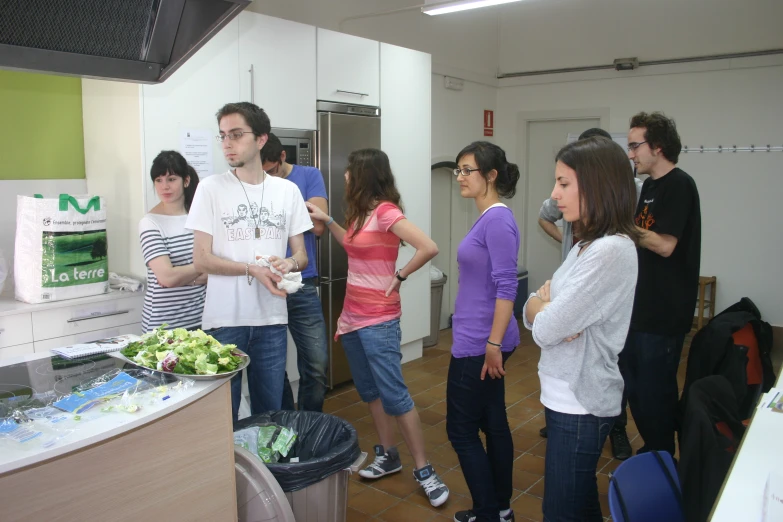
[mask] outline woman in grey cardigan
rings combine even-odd
[[[556,157],[555,186],[552,194],[565,220],[573,224],[575,234],[580,240],[554,275],[526,302],[524,314],[525,326],[532,330],[534,341],[542,349],[538,367],[548,435],[546,454],[543,512],[545,521],[603,521],[596,483],[596,467],[606,438],[621,407],[623,382],[618,365],[618,356],[624,345],[630,321],[637,276],[636,232],[633,222],[636,194],[630,165],[620,145],[601,137],[593,137],[564,146]]]

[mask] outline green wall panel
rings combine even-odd
[[[21,179],[79,179],[85,177],[81,79],[68,77],[0,70],[0,180]],[[107,122],[107,132],[111,131],[109,122]]]

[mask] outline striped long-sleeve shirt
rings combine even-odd
[[[142,315],[142,327],[145,333],[167,322],[167,329],[178,328],[197,328],[201,326],[206,290],[206,286],[185,286],[168,288],[161,286],[154,273],[149,267],[149,261],[161,256],[168,256],[173,267],[193,264],[193,232],[185,229],[187,215],[173,216],[154,214],[148,214],[140,221],[139,229],[141,248],[147,269],[147,286]]]

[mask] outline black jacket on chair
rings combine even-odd
[[[679,409],[683,413],[691,386],[694,382],[706,376],[721,375],[727,379],[734,392],[742,418],[748,418],[752,412],[758,395],[769,390],[773,386],[775,378],[770,355],[772,344],[772,327],[761,319],[761,314],[749,298],[744,298],[714,317],[710,322],[695,334],[691,343],[687,362],[685,383]],[[732,335],[749,323],[752,325],[757,340],[763,375],[761,389],[749,395],[747,379],[747,347],[734,344]]]
[[[725,377],[717,375],[703,378],[693,383],[684,411],[680,442],[680,459],[678,471],[682,488],[683,506],[686,522],[699,522],[706,521],[720,490],[745,430],[738,413],[738,403],[729,382]]]

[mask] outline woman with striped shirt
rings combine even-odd
[[[378,149],[362,149],[349,154],[346,174],[346,230],[313,204],[305,203],[313,218],[324,222],[335,239],[345,248],[348,259],[348,275],[345,301],[335,337],[340,335],[357,391],[368,406],[381,444],[375,446],[375,461],[358,474],[367,479],[376,479],[401,470],[402,466],[396,446],[394,423],[395,419],[415,463],[413,474],[433,506],[440,506],[448,499],[449,491],[427,460],[424,449],[424,438],[418,413],[402,376],[400,343],[401,339],[400,321],[401,309],[399,290],[401,283],[438,253],[437,245],[403,215],[400,195],[396,187],[387,155]],[[409,243],[416,251],[412,259],[399,270],[394,271],[401,241]]]
[[[153,162],[150,174],[160,202],[140,221],[139,230],[142,253],[147,267],[147,286],[142,316],[142,328],[146,333],[165,323],[170,328],[200,329],[206,289],[207,275],[196,271],[193,264],[193,232],[184,228],[188,212],[199,181],[197,173],[186,161],[182,155],[175,151],[162,151]]]

